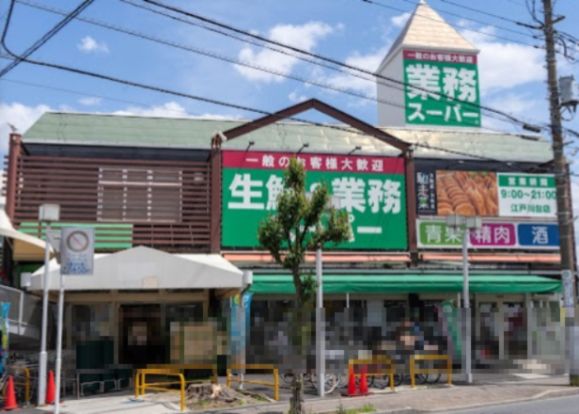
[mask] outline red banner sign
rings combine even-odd
[[[304,153],[300,154],[277,152],[249,151],[229,151],[227,150],[222,152],[222,167],[229,168],[278,169],[286,169],[291,158],[295,158],[304,166],[307,171],[322,171],[345,172],[367,173],[386,174],[404,174],[404,159],[395,157],[381,157],[354,155],[345,155]]]

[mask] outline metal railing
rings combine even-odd
[[[448,355],[431,354],[431,355],[426,354],[422,355],[415,355],[411,356],[410,361],[410,376],[412,389],[416,387],[416,374],[431,374],[446,373],[447,377],[447,382],[450,386],[452,383],[452,358]],[[416,361],[446,361],[446,368],[416,368]]]
[[[175,385],[179,385],[180,401],[180,410],[181,412],[185,411],[185,386],[186,382],[183,374],[177,371],[169,369],[159,369],[147,368],[137,370],[135,377],[135,397],[138,398],[146,393],[147,389],[158,391],[172,391],[171,386]],[[177,377],[179,381],[160,381],[147,383],[147,376],[166,377]]]
[[[226,384],[229,388],[234,381],[242,385],[245,383],[249,384],[260,385],[273,388],[274,398],[277,402],[279,399],[279,370],[272,364],[249,364],[243,365],[237,364],[235,365],[230,365],[227,369],[227,377]],[[244,375],[239,375],[239,371],[245,372],[246,371],[269,371],[272,370],[273,381],[272,382],[257,380],[247,380]],[[234,376],[233,371],[238,371],[237,375]]]
[[[395,388],[395,380],[394,382],[395,369],[394,364],[391,358],[386,356],[380,356],[369,359],[349,360],[348,367],[348,372],[352,372],[356,378],[357,377],[362,375],[362,371],[357,372],[356,367],[359,366],[365,367],[366,371],[365,373],[368,377],[381,376],[389,378],[389,387],[393,392]]]
[[[199,363],[197,364],[148,364],[146,368],[155,369],[168,369],[174,371],[180,372],[184,374],[188,371],[211,371],[210,381],[215,384],[219,383],[218,382],[218,375],[217,364],[204,363]],[[193,382],[199,382],[204,380],[202,379],[198,379],[194,381],[187,381],[188,383]]]

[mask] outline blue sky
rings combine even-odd
[[[376,106],[374,102],[237,67],[233,65],[86,24],[75,20],[41,48],[33,57],[239,104],[274,111],[306,98],[316,97],[372,123],[376,123]],[[265,36],[369,69],[374,70],[403,26],[405,13],[414,10],[410,0],[375,0],[385,5],[396,7],[399,11],[374,6],[359,0],[303,0],[283,1],[261,0],[164,0],[169,3],[261,34]],[[23,63],[0,81],[0,123],[10,122],[23,131],[45,110],[125,113],[168,116],[220,116],[254,118],[254,114],[127,87]],[[481,49],[480,63],[482,103],[514,114],[531,122],[547,122],[547,111],[545,77],[542,50],[516,43],[540,44],[529,37],[508,32],[497,26],[530,33],[512,23],[464,10],[442,0],[430,0],[429,4]],[[374,84],[256,48],[232,39],[137,9],[117,0],[100,0],[93,3],[82,15],[158,37],[274,69],[292,75],[319,81],[373,97],[376,93]],[[13,50],[21,52],[58,21],[59,16],[18,3],[8,36],[8,43]],[[454,0],[455,3],[480,8],[490,13],[531,22],[523,0],[488,0],[484,2]],[[556,10],[567,17],[558,27],[578,37],[579,9],[570,1],[558,1]],[[23,0],[67,11],[79,4],[80,0]],[[514,132],[511,125],[486,119],[484,126]],[[560,63],[560,75],[576,73],[579,64]],[[0,151],[5,151],[8,129],[4,125],[0,130]],[[15,82],[31,83],[79,92],[73,93],[47,89]],[[3,21],[9,1],[1,0],[0,15]],[[579,130],[579,123],[576,119],[566,125]],[[469,17],[486,23],[468,21]],[[460,16],[447,15],[446,10]]]

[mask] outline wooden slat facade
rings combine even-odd
[[[101,236],[97,243],[103,246],[115,244],[113,228],[121,222],[132,226],[132,246],[143,245],[170,252],[197,253],[210,251],[210,165],[206,161],[125,160],[28,155],[23,153],[18,158],[16,169],[16,183],[13,220],[15,227],[38,221],[38,207],[45,202],[59,204],[61,208],[61,223],[98,223]],[[107,234],[111,234],[111,240],[104,240]],[[111,231],[107,232],[108,225]]]

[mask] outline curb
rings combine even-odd
[[[415,411],[418,413],[433,413],[450,412],[487,407],[494,407],[509,404],[534,401],[535,400],[552,398],[570,396],[579,394],[579,389],[567,390],[563,389],[557,390],[547,390],[526,398],[518,398],[496,402],[476,404],[470,404],[444,409],[422,410]],[[553,394],[561,394],[559,395],[551,395]]]

